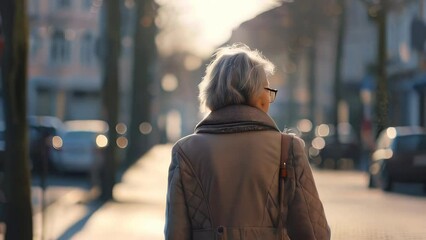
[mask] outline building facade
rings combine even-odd
[[[63,120],[82,119],[102,119],[102,72],[100,48],[102,40],[102,14],[104,2],[100,0],[28,0],[29,23],[30,27],[28,83],[28,115],[53,115]],[[128,122],[129,90],[131,81],[133,53],[133,36],[135,11],[134,10],[134,0],[120,1],[121,9],[121,55],[119,60],[120,108],[120,121]]]
[[[277,66],[277,75],[270,81],[281,91],[270,112],[279,123],[294,125],[298,119],[309,118],[316,124],[333,122],[334,112],[338,110],[338,122],[350,122],[357,132],[361,132],[366,120],[374,125],[375,109],[375,87],[376,83],[374,66],[378,58],[378,25],[370,15],[367,6],[360,1],[354,0],[345,0],[346,10],[343,31],[343,45],[341,62],[339,103],[336,105],[335,81],[338,29],[341,19],[336,15],[328,15],[316,21],[314,30],[303,26],[304,19],[295,20],[290,13],[295,10],[294,3],[285,3],[279,7],[264,13],[240,26],[232,35],[230,42],[246,42],[251,46],[262,50]],[[389,91],[389,125],[425,125],[425,79],[424,69],[425,49],[417,50],[412,47],[413,38],[412,25],[413,19],[421,19],[425,22],[425,0],[403,2],[397,7],[387,10],[386,39],[387,58],[386,63]],[[323,0],[321,6],[329,9],[324,12],[334,12],[336,2]],[[295,35],[301,43],[308,36],[307,44],[297,49],[291,43]],[[302,9],[308,8],[311,2],[305,6],[301,3]],[[308,35],[313,30],[316,35]]]
[[[96,48],[99,37],[99,5],[95,5],[100,1],[84,0],[29,0],[28,5],[30,28],[30,34],[28,83],[29,103],[28,107],[30,115],[53,115],[63,119],[82,119],[99,118],[100,112],[100,95],[101,81],[100,68],[96,54]]]

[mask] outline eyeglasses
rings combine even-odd
[[[273,89],[268,87],[265,87],[264,89],[269,91],[270,103],[274,102],[275,99],[278,91],[277,89]]]

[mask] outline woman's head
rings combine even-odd
[[[217,49],[213,56],[214,58],[207,67],[205,75],[199,86],[200,91],[199,98],[202,111],[208,109],[213,111],[226,106],[238,104],[245,104],[257,107],[267,112],[269,105],[269,93],[265,88],[269,86],[268,77],[272,75],[274,70],[274,65],[256,50],[252,50],[244,44],[238,44]]]

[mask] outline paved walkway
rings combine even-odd
[[[157,145],[141,158],[123,175],[122,182],[116,185],[114,192],[115,200],[104,203],[77,200],[79,193],[74,191],[62,198],[57,208],[47,215],[50,220],[46,227],[48,231],[46,239],[72,239],[83,240],[100,239],[104,240],[127,239],[158,240],[163,239],[163,233],[168,166],[170,162],[171,145]],[[316,180],[319,192],[324,204],[328,220],[332,230],[332,240],[407,239],[426,239],[426,197],[424,193],[417,194],[396,192],[392,193],[385,193],[377,189],[371,190],[366,187],[367,181],[366,175],[360,172],[344,171],[314,171],[314,176]],[[406,189],[403,185],[401,189]]]
[[[109,240],[122,239],[130,240],[134,239],[151,240],[157,240],[164,239],[163,234],[165,207],[165,200],[167,184],[167,175],[171,154],[171,145],[157,145],[146,154],[122,176],[122,182],[116,185],[114,189],[114,201],[109,201],[98,208],[85,223],[84,227],[70,238],[78,240],[95,239]],[[63,236],[64,239],[69,236]]]
[[[426,240],[426,195],[423,191],[422,184],[417,184],[395,183],[394,188],[392,192],[385,192],[380,189],[370,189],[367,187],[368,183],[368,174],[354,171],[331,171],[315,171],[314,173],[319,192],[324,205],[328,221],[332,231],[332,240],[339,240]]]

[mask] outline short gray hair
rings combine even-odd
[[[210,112],[229,105],[242,104],[247,104],[250,98],[258,95],[263,88],[264,74],[268,77],[274,73],[274,65],[257,50],[252,50],[247,46],[243,44],[235,44],[233,45],[220,48],[213,54],[213,59],[207,67],[205,74],[199,86],[200,94],[199,92],[200,108],[203,113],[209,108]]]

